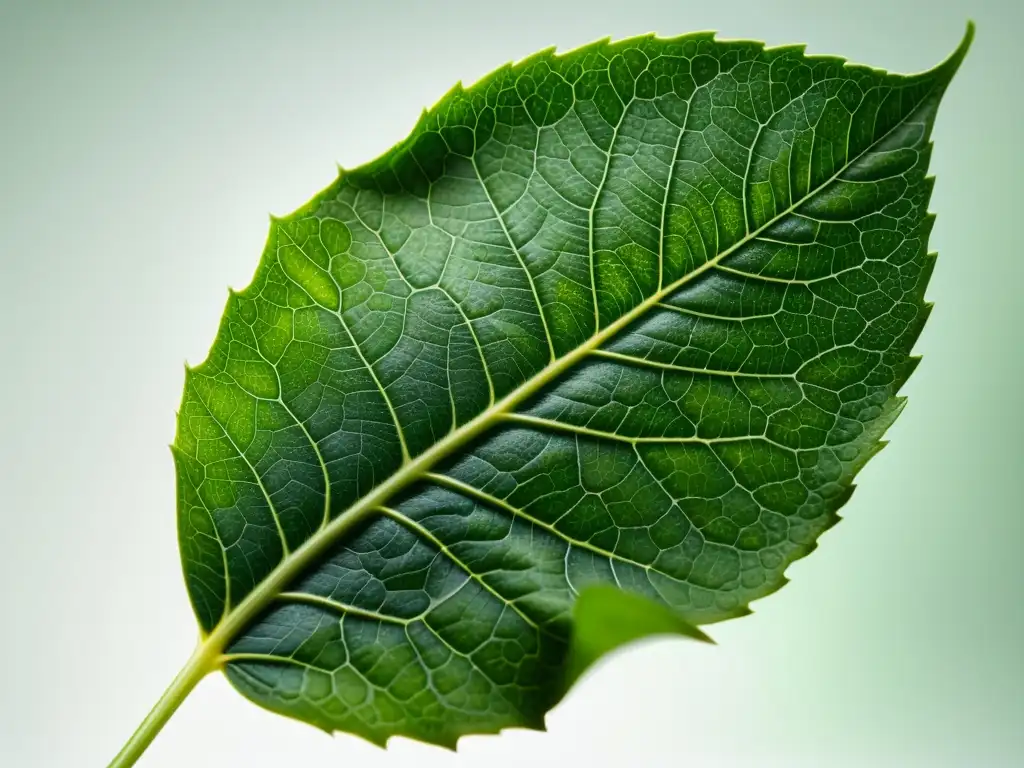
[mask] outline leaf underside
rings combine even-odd
[[[535,728],[587,665],[618,643],[655,631],[702,636],[691,626],[747,614],[749,603],[783,586],[787,564],[811,551],[853,491],[852,481],[903,406],[897,392],[916,365],[910,350],[928,315],[929,135],[941,95],[966,52],[971,32],[950,60],[923,75],[899,76],[826,57],[701,34],[597,43],[559,56],[548,50],[450,93],[423,116],[410,137],[378,160],[348,172],[292,216],[272,221],[269,241],[251,286],[231,296],[208,360],[188,372],[175,445],[182,559],[189,594],[204,633],[238,622],[224,648],[226,676],[250,700],[277,712],[382,743],[395,734],[452,747],[460,736],[516,726]]]

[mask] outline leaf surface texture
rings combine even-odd
[[[462,735],[516,726],[536,727],[586,665],[619,642],[656,630],[701,636],[692,626],[743,615],[749,603],[781,587],[788,564],[809,552],[853,491],[852,481],[902,407],[898,391],[916,365],[910,350],[927,317],[930,131],[940,99],[967,47],[930,72],[903,77],[802,51],[698,35],[598,43],[563,55],[544,52],[450,93],[423,116],[410,137],[375,162],[347,172],[295,214],[276,220],[252,285],[231,297],[209,358],[188,373],[175,444],[182,557],[189,593],[203,632],[223,635],[227,677],[246,697],[273,711],[382,743],[395,734],[450,746]]]

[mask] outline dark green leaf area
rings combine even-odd
[[[275,221],[253,284],[232,296],[208,360],[188,373],[176,444],[180,538],[188,590],[203,630],[212,631],[249,598],[263,607],[226,648],[228,677],[247,697],[269,709],[380,743],[397,734],[452,746],[460,735],[543,725],[544,715],[590,662],[622,642],[655,631],[700,636],[691,626],[745,614],[751,601],[782,587],[787,565],[811,551],[853,490],[853,479],[903,405],[897,393],[915,366],[910,351],[927,315],[930,132],[940,98],[967,48],[927,74],[899,76],[785,48],[695,36],[595,44],[559,57],[547,52],[498,71],[468,89],[456,88],[422,118],[411,137],[377,161],[348,173],[294,215]],[[268,576],[295,573],[284,588],[266,588]]]

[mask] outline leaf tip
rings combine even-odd
[[[966,21],[965,34],[959,46],[965,54],[973,41],[976,31],[976,25],[973,19],[969,19]]]
[[[932,70],[935,73],[942,73],[946,75],[946,82],[948,83],[959,68],[966,56],[972,44],[975,34],[976,28],[973,20],[968,19],[963,37],[952,53]]]

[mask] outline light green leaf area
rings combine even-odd
[[[647,634],[669,632],[702,638],[694,626],[745,614],[749,603],[783,586],[787,565],[810,552],[853,492],[853,480],[903,406],[898,391],[916,365],[910,350],[927,317],[930,131],[942,95],[969,45],[970,33],[951,58],[931,71],[904,77],[791,48],[715,39],[711,34],[604,41],[559,56],[548,50],[449,93],[423,116],[410,137],[373,163],[348,172],[293,215],[275,221],[252,285],[232,295],[208,360],[188,372],[175,445],[183,567],[195,611],[232,684],[249,699],[276,712],[382,743],[396,734],[451,747],[461,735],[543,725],[544,716],[585,668],[612,647]]]

